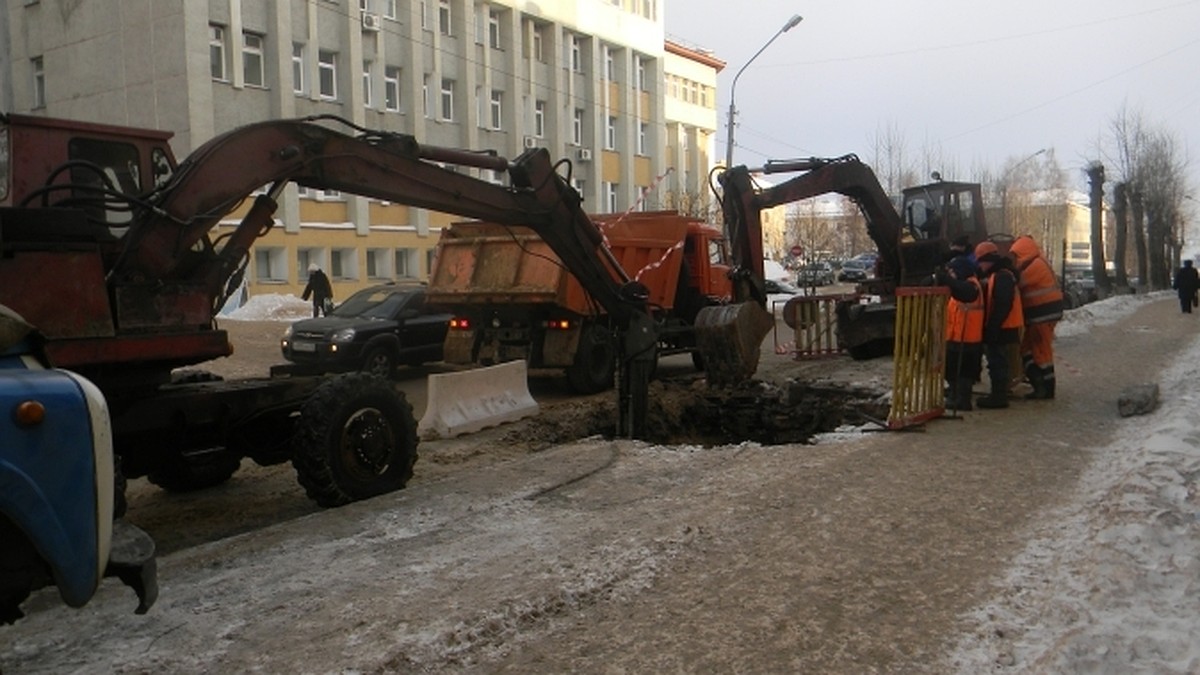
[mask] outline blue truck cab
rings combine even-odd
[[[139,598],[138,613],[144,613],[157,597],[153,541],[143,531],[118,519],[114,506],[115,476],[111,426],[106,403],[99,389],[83,377],[69,371],[46,368],[37,355],[38,334],[18,315],[0,304],[0,623],[11,623],[22,616],[20,605],[32,591],[51,585],[56,586],[64,603],[80,608],[92,598],[104,576],[116,576],[134,588]]]

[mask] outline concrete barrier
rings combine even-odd
[[[418,425],[419,437],[424,440],[453,437],[537,414],[539,408],[529,392],[526,361],[521,360],[462,372],[430,375],[428,379],[428,391],[426,411]]]

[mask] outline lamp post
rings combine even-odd
[[[732,168],[734,140],[734,129],[736,112],[734,96],[737,82],[741,75],[746,69],[775,39],[801,22],[803,18],[799,15],[793,15],[739,70],[735,76],[730,91],[730,102],[728,114],[728,132],[725,168]]]
[[[1047,148],[1042,148],[1031,154],[1018,162],[1006,171],[1002,177],[1002,205],[1001,218],[1004,229],[1006,233],[1012,234],[1007,218],[1007,204],[1008,178],[1016,169],[1040,155],[1046,152]]]

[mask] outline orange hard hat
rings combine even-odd
[[[981,260],[988,255],[999,255],[999,250],[995,243],[988,241],[983,241],[977,245],[974,252],[977,260]]]

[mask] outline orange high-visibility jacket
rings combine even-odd
[[[1019,292],[1019,288],[1014,288],[1014,293],[1010,310],[1003,320],[1000,327],[1002,329],[1010,329],[1019,328],[1024,325],[1022,302],[1021,296]],[[990,282],[986,284],[987,290],[987,299],[985,307],[990,308],[994,306],[993,298],[996,285],[994,282]],[[991,275],[1006,274],[1014,276],[1010,270],[1006,269],[1000,269]]]
[[[977,344],[983,341],[984,314],[983,293],[981,286],[977,278],[972,277],[967,280],[975,286],[978,292],[974,301],[968,302],[962,302],[951,297],[948,303],[946,317],[946,341],[970,344]]]
[[[1020,274],[1018,283],[1026,325],[1045,322],[1055,322],[1062,319],[1065,307],[1064,296],[1052,268],[1042,255],[1035,241],[1029,235],[1023,235],[1015,239],[1010,249]]]

